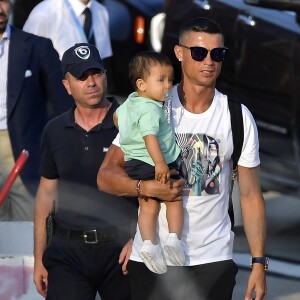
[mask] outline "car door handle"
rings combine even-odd
[[[249,26],[254,27],[256,24],[255,20],[251,17],[253,16],[238,15],[237,20],[237,21]]]

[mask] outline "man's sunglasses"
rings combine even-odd
[[[210,56],[212,60],[216,62],[220,62],[224,60],[227,54],[229,49],[225,47],[215,48],[211,50],[209,50],[203,47],[188,47],[184,45],[180,44],[179,46],[189,49],[190,49],[192,59],[196,61],[203,61],[206,57],[208,53],[209,52],[210,52]]]

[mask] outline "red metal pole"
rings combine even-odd
[[[17,160],[14,166],[4,184],[0,191],[0,206],[2,205],[12,185],[16,178],[19,174],[23,167],[29,155],[29,152],[23,149]]]

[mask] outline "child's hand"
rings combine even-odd
[[[168,165],[166,163],[162,162],[163,163],[157,163],[155,166],[155,179],[161,183],[164,184],[168,182],[170,178],[170,174]]]

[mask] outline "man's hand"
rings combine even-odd
[[[252,300],[250,299],[260,300],[264,299],[265,296],[267,292],[267,289],[265,271],[262,265],[258,265],[254,267],[253,268],[248,281],[248,287],[245,296],[245,300]],[[255,295],[255,298],[252,298],[253,294],[254,291]]]
[[[152,180],[142,181],[140,185],[140,193],[143,197],[158,198],[163,201],[182,201],[182,197],[183,189],[185,183],[185,179],[180,179],[175,181],[171,180],[167,183],[168,184],[163,185],[159,182],[155,180]]]
[[[44,297],[46,297],[47,292],[48,280],[48,273],[44,266],[43,266],[42,262],[38,263],[39,262],[35,262],[34,269],[34,282],[36,286],[37,291]]]
[[[130,239],[127,243],[123,248],[120,254],[119,259],[119,264],[122,264],[122,270],[124,275],[128,275],[127,264],[129,260],[132,249],[133,239]]]

